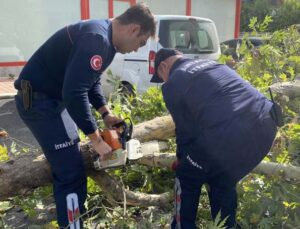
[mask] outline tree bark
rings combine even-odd
[[[298,78],[297,78],[293,81],[280,83],[276,83],[270,86],[273,92],[278,93],[278,94],[287,96],[291,99],[297,98],[300,97],[300,79]]]
[[[143,142],[154,140],[166,140],[175,135],[175,127],[172,119],[170,115],[166,116],[160,117],[158,117],[152,120],[144,122],[138,125],[134,128],[133,137]]]
[[[298,167],[290,165],[282,164],[271,162],[266,162],[262,161],[254,170],[254,172],[270,176],[277,175],[275,174],[283,176],[286,180],[292,179],[300,181],[300,167]]]
[[[50,183],[52,179],[51,176],[51,172],[50,168],[43,155],[36,155],[36,153],[29,153],[19,156],[19,157],[0,164],[0,201],[17,195],[22,195],[27,193],[31,191],[36,187],[43,186]]]

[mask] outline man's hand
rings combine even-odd
[[[112,154],[112,149],[105,141],[101,139],[100,141],[99,139],[95,141],[92,141],[92,145],[95,151],[99,154],[100,158],[100,160],[106,160],[110,158]]]
[[[113,126],[114,125],[123,121],[123,120],[113,115],[114,114],[109,113],[109,114],[105,116],[103,120],[105,125],[106,125],[107,128],[112,128]]]
[[[103,140],[98,130],[95,131],[95,132],[88,135],[89,139],[90,138],[92,145],[94,149],[99,155],[101,160],[105,160],[111,157],[112,152],[112,148]]]
[[[107,128],[112,128],[113,126],[114,125],[123,121],[123,120],[113,115],[110,110],[108,106],[106,105],[102,106],[102,107],[98,109],[98,111],[101,115],[103,119],[104,123]]]
[[[179,164],[180,163],[178,159],[174,161],[173,160],[171,167],[172,170],[175,171],[176,171],[177,168]]]

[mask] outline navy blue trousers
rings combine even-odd
[[[39,143],[51,167],[53,180],[53,189],[57,212],[57,220],[60,227],[65,227],[69,225],[74,218],[74,212],[76,217],[84,212],[84,204],[87,193],[87,182],[83,160],[82,156],[80,152],[78,130],[76,125],[63,106],[61,102],[50,98],[34,99],[31,110],[24,111],[22,98],[16,95],[15,99],[17,109],[21,118],[31,131]],[[67,211],[67,205],[72,206],[74,211],[73,212]]]
[[[210,202],[212,219],[215,219],[219,211],[223,220],[227,217],[225,225],[229,228],[234,227],[236,223],[235,221],[236,215],[237,201],[236,182],[230,182],[230,178],[223,176],[213,179],[204,172],[201,174],[196,168],[179,165],[176,171],[175,186],[175,210],[173,220],[171,226],[172,229],[197,229],[195,224],[200,195],[202,186],[206,184]]]

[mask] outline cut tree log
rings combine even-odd
[[[51,183],[51,173],[50,168],[44,157],[34,152],[29,152],[9,161],[0,163],[0,201],[17,195],[21,195],[32,191],[34,188]],[[167,193],[157,195],[153,195],[141,193],[135,193],[124,188],[121,182],[103,171],[99,172],[95,172],[92,167],[92,158],[93,150],[90,144],[84,143],[81,147],[86,167],[87,172],[109,196],[119,202],[126,201],[127,204],[134,205],[164,205],[171,200],[171,194]],[[134,129],[134,137],[144,142],[156,139],[167,139],[174,136],[174,125],[170,116],[157,118],[138,125]],[[162,149],[166,149],[166,144],[161,143],[159,146],[143,147],[145,154],[150,154],[146,151],[154,152],[153,156],[149,155],[137,161],[137,163],[150,166],[170,167],[175,158],[175,154],[167,153],[158,153]],[[254,172],[271,175],[283,172],[286,178],[296,179],[300,180],[300,168],[265,162],[259,165]],[[152,142],[151,144],[156,144]]]

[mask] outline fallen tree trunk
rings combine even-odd
[[[33,152],[29,152],[4,163],[0,163],[0,201],[16,195],[25,194],[37,187],[51,183],[51,174],[49,166],[44,157]],[[88,173],[100,186],[104,190],[113,198],[121,202],[125,199],[128,204],[134,205],[138,204],[147,205],[155,205],[164,204],[170,200],[170,194],[166,193],[159,195],[151,195],[140,193],[135,193],[125,189],[120,182],[110,176],[105,172],[95,172],[92,168],[92,160],[93,148],[86,143],[81,146],[86,167]],[[170,116],[166,116],[149,121],[136,126],[134,130],[134,137],[142,141],[148,141],[154,139],[167,139],[174,135],[174,125]],[[166,167],[170,167],[171,163],[175,160],[175,154],[163,153],[159,153],[160,150],[166,148],[165,144],[161,144],[157,148],[150,147],[153,153],[154,152],[153,156],[149,155],[136,162],[138,163],[153,166]],[[283,171],[287,178],[297,179],[300,180],[300,167],[281,166],[280,164],[272,164],[265,162],[258,166],[255,170],[257,172],[270,175]]]
[[[43,155],[39,152],[32,151],[21,155],[8,161],[0,163],[0,200],[3,200],[9,197],[25,194],[32,191],[34,188],[48,184],[52,181],[50,168]],[[174,127],[170,124],[171,120],[170,116],[164,116],[166,117],[157,118],[135,126],[133,136],[141,141],[156,139],[156,137],[163,139],[167,139],[174,134]],[[88,172],[92,167],[92,160],[91,156],[93,151],[89,144],[82,144],[81,146],[86,166]],[[167,124],[168,128],[163,124],[163,123]],[[156,133],[154,135],[150,133]]]
[[[32,191],[35,187],[43,186],[51,183],[51,172],[49,164],[43,155],[38,155],[36,153],[30,153],[24,154],[12,160],[0,164],[0,201],[17,195],[22,195]],[[86,168],[88,175],[92,177],[103,190],[105,190],[117,200],[121,198],[123,199],[123,194],[126,193],[129,205],[139,201],[147,205],[152,205],[154,200],[158,203],[164,203],[168,198],[168,194],[160,195],[149,195],[140,193],[134,193],[128,190],[122,189],[119,188],[123,186],[119,182],[109,175],[104,171],[99,171],[95,172],[93,168],[93,156],[95,153],[92,147],[89,143],[85,143],[81,147]],[[142,145],[142,149],[154,152],[167,149],[167,144],[165,143],[155,141],[153,142],[145,143]]]

